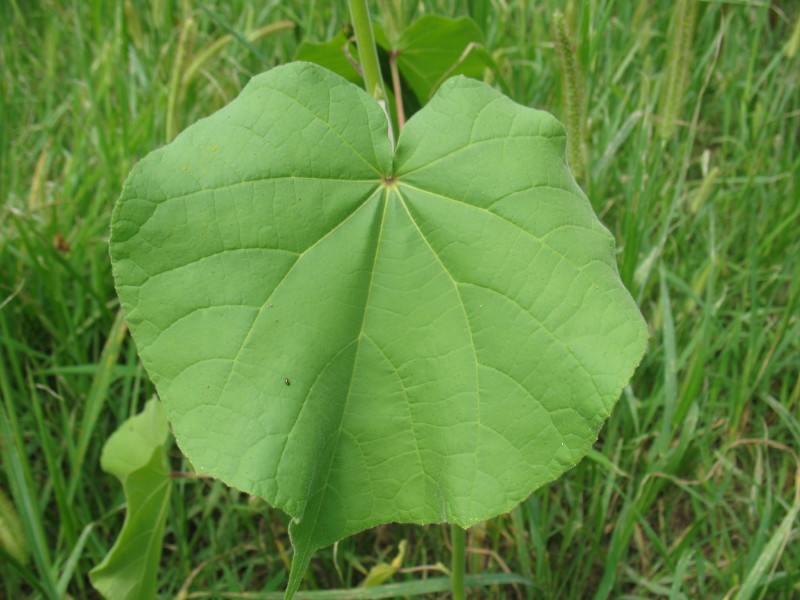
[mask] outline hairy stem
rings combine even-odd
[[[197,22],[190,16],[184,21],[180,31],[168,89],[166,122],[165,141],[170,143],[178,133],[179,125],[178,109],[185,87],[181,85],[182,76],[187,58],[190,56],[192,47],[197,29]]]
[[[465,600],[465,561],[466,531],[457,525],[451,525],[452,557],[451,580],[451,588],[453,600]]]

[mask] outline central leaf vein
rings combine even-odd
[[[440,265],[443,271],[449,278],[453,286],[455,292],[459,300],[460,307],[463,313],[470,341],[474,366],[475,382],[475,393],[477,413],[476,433],[474,437],[475,445],[475,449],[473,453],[474,464],[473,473],[473,488],[477,477],[478,465],[477,466],[480,431],[482,425],[481,420],[481,404],[480,383],[479,364],[475,342],[468,314],[456,280],[454,278],[432,246],[420,228],[407,206],[405,200],[399,187],[395,189],[398,199],[420,237]]]
[[[314,485],[318,481],[316,469],[312,474],[309,483],[309,496],[317,499],[310,507],[306,506],[298,519],[298,527],[302,528],[309,546],[315,545],[314,535],[317,527],[317,520],[327,492],[333,461],[336,455],[343,430],[342,426],[351,394],[353,378],[357,364],[369,306],[369,302],[374,282],[375,267],[380,252],[383,229],[386,213],[387,202],[384,197],[384,204],[379,227],[372,267],[365,300],[363,306],[362,317],[358,333],[353,343],[358,345],[349,376],[347,392],[343,400],[339,414],[339,424],[331,434],[336,436],[336,440],[330,453],[322,458],[325,464],[324,481],[319,485]],[[319,490],[319,495],[314,495],[314,486]],[[379,188],[375,193],[385,189]],[[306,513],[310,510],[311,514]]]
[[[300,254],[281,278],[264,301],[258,311],[255,315],[237,351],[233,357],[230,370],[222,385],[219,397],[220,401],[225,393],[243,349],[251,337],[255,328],[256,323],[271,299],[277,291],[285,282],[290,274],[309,252],[330,236],[356,215],[374,196],[383,189],[379,186],[345,218]]]

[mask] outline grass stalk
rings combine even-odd
[[[233,34],[229,33],[222,36],[198,52],[188,65],[182,75],[181,85],[185,88],[192,82],[199,72],[203,69],[229,44],[236,39]],[[244,39],[251,44],[267,36],[291,30],[295,28],[295,23],[287,20],[282,20],[259,28],[245,35]]]
[[[684,101],[693,64],[694,46],[694,32],[697,13],[697,0],[679,0],[674,4],[667,45],[667,64],[661,96],[658,133],[662,139],[670,139],[673,135]]]
[[[191,52],[197,28],[196,21],[190,16],[183,21],[173,62],[171,75],[168,89],[165,140],[171,142],[177,134],[180,126],[180,118],[178,111],[184,88],[181,84],[186,62]]]
[[[559,9],[553,13],[552,22],[552,36],[557,58],[561,83],[562,107],[563,118],[567,132],[567,147],[568,161],[575,177],[578,181],[582,181],[586,173],[587,165],[587,157],[585,140],[586,134],[585,130],[586,112],[585,85],[577,49],[568,29],[564,15]]]
[[[800,13],[797,16],[789,39],[784,46],[784,54],[789,58],[794,58],[800,50]]]
[[[27,559],[28,553],[27,540],[24,534],[22,524],[12,502],[8,498],[0,487],[0,546],[11,556],[20,563],[24,563]]]

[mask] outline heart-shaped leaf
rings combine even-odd
[[[382,108],[362,90],[317,65],[295,62],[254,78],[233,103],[187,129],[173,143],[150,154],[133,169],[113,216],[111,249],[118,292],[143,361],[164,402],[178,443],[197,468],[285,510],[294,519],[290,530],[296,553],[288,593],[295,589],[314,549],[382,522],[453,522],[465,527],[504,512],[573,465],[586,453],[643,353],[648,332],[639,311],[617,275],[613,238],[598,220],[565,164],[563,127],[549,114],[520,106],[483,83],[462,77],[446,81],[428,105],[407,122],[393,154]]]

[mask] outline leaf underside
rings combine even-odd
[[[253,78],[236,100],[141,161],[132,171],[113,216],[111,246],[117,289],[142,359],[163,400],[178,443],[197,469],[283,509],[294,518],[290,531],[296,551],[290,589],[296,588],[313,550],[383,522],[451,522],[466,527],[511,509],[539,486],[557,477],[584,456],[644,352],[647,334],[640,312],[618,278],[612,235],[600,224],[565,164],[563,127],[549,114],[518,105],[485,84],[462,77],[449,79],[402,131],[393,154],[382,109],[361,89],[315,64],[292,63]]]

